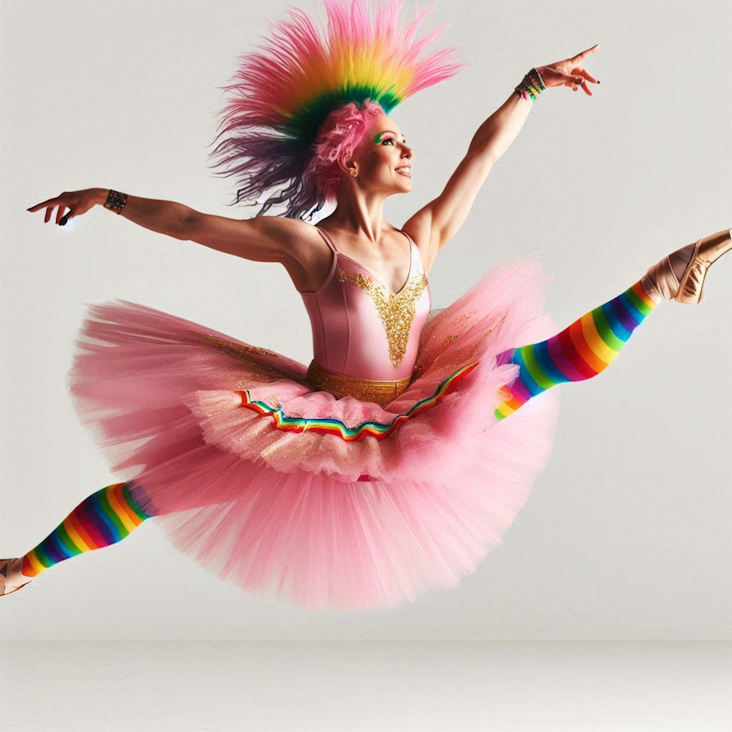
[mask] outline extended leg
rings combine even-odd
[[[634,331],[655,308],[662,298],[646,289],[642,279],[613,299],[587,313],[558,334],[544,341],[504,351],[498,358],[498,364],[515,363],[521,367],[516,380],[502,389],[503,402],[495,409],[495,417],[503,419],[516,411],[532,397],[559,383],[586,380],[600,373],[615,359]]]
[[[585,314],[560,333],[544,341],[504,351],[498,357],[498,364],[513,363],[520,366],[518,377],[500,391],[503,400],[495,410],[496,419],[502,419],[512,414],[534,396],[559,383],[586,380],[600,373],[615,359],[634,331],[662,300],[675,299],[678,293],[682,302],[700,302],[705,273],[709,266],[732,247],[732,230],[725,229],[675,251],[650,268],[641,279],[615,298]]]
[[[96,492],[84,499],[55,530],[38,545],[24,556],[22,570],[24,575],[34,577],[54,565],[71,557],[108,546],[124,539],[149,517],[132,498],[127,483],[115,483]]]
[[[23,584],[54,565],[71,557],[108,546],[124,539],[151,516],[141,509],[130,493],[129,483],[122,482],[109,485],[87,497],[38,545],[22,557],[11,560],[2,568],[5,593],[0,586],[0,594],[9,594],[12,588]]]

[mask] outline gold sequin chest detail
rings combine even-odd
[[[417,306],[428,283],[424,274],[417,274],[411,277],[399,292],[393,293],[377,280],[370,276],[339,269],[339,281],[352,284],[362,289],[369,295],[375,306],[385,330],[389,348],[390,361],[395,368],[401,365],[405,355]]]

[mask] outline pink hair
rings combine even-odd
[[[267,194],[256,216],[264,215],[271,207],[285,205],[284,216],[301,218],[310,211],[309,219],[335,191],[338,162],[356,143],[372,113],[363,104],[367,99],[380,106],[386,115],[411,95],[455,75],[466,64],[454,62],[454,47],[428,51],[431,44],[443,36],[446,26],[444,22],[417,39],[422,24],[435,7],[417,7],[409,0],[409,14],[414,20],[400,18],[404,0],[323,0],[328,15],[324,34],[310,16],[297,7],[288,8],[287,18],[270,25],[268,36],[255,50],[239,57],[233,81],[222,88],[230,96],[221,114],[220,127],[210,154],[218,175],[237,177],[237,194],[234,203],[256,201]],[[343,103],[350,111],[338,111]],[[327,121],[335,111],[335,121]]]
[[[361,103],[350,102],[329,114],[319,132],[313,147],[314,154],[302,176],[303,186],[311,192],[319,208],[326,202],[334,200],[336,196],[336,191],[341,182],[344,174],[338,163],[349,159],[364,141],[365,137],[373,122],[380,116],[384,115],[384,111],[379,103],[367,99]]]

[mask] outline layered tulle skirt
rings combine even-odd
[[[300,608],[374,609],[412,601],[427,590],[454,587],[495,546],[518,512],[550,454],[558,408],[557,388],[537,396],[508,418],[498,421],[493,412],[502,399],[501,387],[515,380],[519,367],[496,358],[508,349],[545,339],[555,332],[553,320],[543,312],[546,280],[535,257],[502,261],[453,304],[432,314],[422,332],[412,382],[400,396],[386,406],[316,390],[306,379],[307,367],[283,355],[158,310],[123,300],[89,306],[76,346],[68,385],[77,411],[108,458],[119,480],[129,480],[133,497],[179,550],[210,570],[254,594],[280,596]]]

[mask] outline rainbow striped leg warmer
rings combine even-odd
[[[36,576],[50,567],[71,557],[114,544],[126,537],[147,519],[152,517],[143,511],[133,498],[129,489],[129,483],[122,482],[110,485],[90,495],[79,504],[54,531],[37,546],[23,557],[22,573],[27,576]]]
[[[585,314],[560,333],[542,342],[507,350],[498,356],[498,364],[513,363],[521,366],[517,380],[501,389],[501,397],[505,400],[495,409],[495,417],[500,420],[513,413],[534,396],[559,383],[586,380],[600,373],[615,359],[636,328],[661,300],[647,292],[640,280],[615,298]]]

